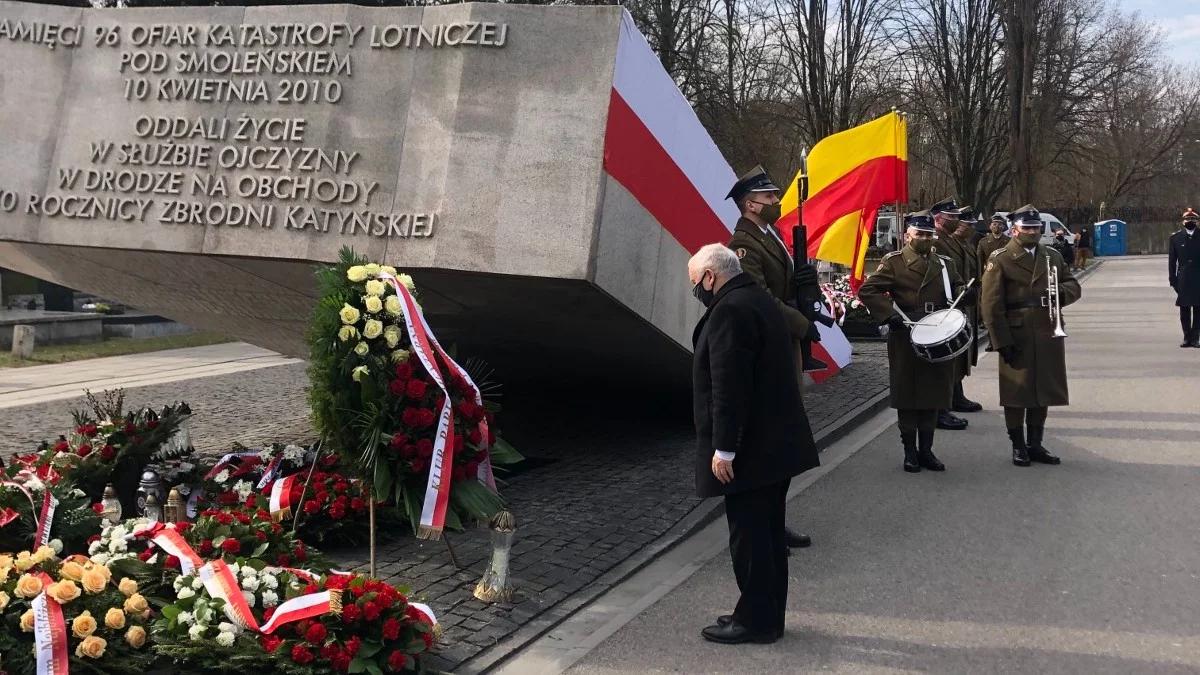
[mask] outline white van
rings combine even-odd
[[[1055,242],[1055,238],[1054,234],[1055,230],[1061,229],[1066,232],[1066,238],[1069,243],[1074,244],[1075,236],[1058,218],[1051,214],[1046,212],[1038,212],[1043,225],[1043,229],[1041,237],[1041,244],[1046,245],[1051,245]],[[1000,215],[1007,216],[1008,212],[1001,211]]]

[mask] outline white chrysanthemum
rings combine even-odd
[[[278,588],[278,581],[275,576],[264,573],[261,577],[261,581],[266,589],[273,590]]]
[[[39,492],[44,491],[45,487],[44,483],[39,479],[35,477],[29,477],[24,482],[24,486],[32,492]]]
[[[88,555],[91,556],[95,555],[99,553],[104,544],[101,540],[97,540],[92,542],[88,545]]]
[[[254,487],[249,481],[241,480],[234,484],[232,490],[239,495],[240,500],[244,502],[253,491]]]
[[[184,576],[177,576],[173,582],[173,586],[174,590],[178,592],[183,586],[187,583]]]
[[[110,559],[109,555],[105,553],[99,553],[89,556],[94,563],[102,565],[106,565]]]
[[[260,585],[260,581],[254,577],[245,577],[241,584],[243,589],[252,592],[257,591]]]
[[[240,572],[241,576],[246,577],[257,577],[259,574],[258,570],[248,565],[240,567]]]
[[[129,534],[129,531],[124,524],[118,524],[113,527],[109,533],[109,537],[116,539],[116,538],[123,539]]]
[[[255,594],[249,591],[243,590],[242,594],[246,601],[247,605],[251,608],[255,607],[256,601]]]
[[[186,625],[193,623],[195,619],[192,613],[185,611],[181,611],[177,617],[177,623]]]
[[[306,451],[304,447],[298,445],[290,444],[283,449],[285,459],[289,461],[296,462],[302,461]]]
[[[368,263],[363,266],[363,268],[368,275],[373,277],[378,275],[382,269],[380,265],[376,263]]]
[[[227,622],[220,622],[218,625],[218,630],[221,632],[226,632],[235,634],[239,634],[241,631],[239,626],[233,623]]]
[[[227,564],[228,568],[235,576],[239,574],[241,568],[237,562],[232,562]]]
[[[217,644],[223,647],[228,647],[232,646],[235,640],[235,635],[230,632],[220,632],[216,638]]]
[[[200,590],[203,586],[203,581],[198,577],[194,577],[191,583],[191,588],[194,590]]]
[[[197,594],[189,587],[185,587],[178,589],[177,598],[180,600],[185,600],[193,597]]]
[[[267,590],[262,593],[262,602],[264,608],[269,608],[277,606],[279,602],[278,594],[271,590]]]
[[[199,641],[204,638],[205,628],[204,626],[194,625],[189,628],[188,633],[191,640],[195,641]]]
[[[228,469],[223,469],[214,477],[214,481],[218,483],[224,483],[229,479],[230,473]]]

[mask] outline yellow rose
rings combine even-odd
[[[358,309],[348,304],[344,304],[339,312],[339,316],[342,322],[347,325],[354,324],[358,321],[361,315]]]
[[[358,366],[353,369],[351,376],[354,382],[361,382],[363,378],[367,377],[370,373],[368,366]]]
[[[407,289],[411,292],[415,291],[415,284],[411,276],[407,274],[401,274],[397,276],[397,281]]]
[[[364,265],[364,269],[369,276],[377,276],[381,270],[380,264],[373,263],[369,263]]]
[[[357,283],[364,281],[368,275],[365,267],[360,265],[355,265],[347,269],[347,279],[352,282]]]
[[[23,614],[20,619],[20,627],[23,632],[32,632],[34,628],[34,614],[31,608]]]
[[[82,592],[74,581],[64,580],[49,586],[46,591],[49,596],[61,605],[66,604],[78,598]]]
[[[0,614],[4,611],[10,602],[10,598],[6,592],[0,591]]]
[[[377,320],[371,319],[364,323],[363,336],[368,339],[374,339],[380,336],[383,331],[383,326],[381,322]]]
[[[398,364],[403,363],[408,361],[410,357],[410,352],[407,350],[399,349],[391,352],[391,359],[393,363]]]
[[[134,615],[140,614],[148,610],[148,602],[140,593],[136,593],[127,598],[124,604],[124,610],[127,614]]]
[[[383,302],[379,297],[373,296],[366,296],[364,300],[364,305],[368,312],[375,313],[382,311],[383,307]]]
[[[134,580],[127,578],[122,578],[118,586],[121,593],[128,597],[138,592],[138,584]]]
[[[84,573],[84,567],[75,561],[67,561],[62,566],[60,570],[61,578],[76,581],[81,581]]]
[[[105,574],[97,569],[84,570],[82,581],[83,589],[90,594],[95,594],[104,590],[108,581]]]
[[[12,571],[13,571],[13,567],[7,568],[0,568],[0,584],[6,583]]]
[[[5,555],[0,555],[0,571],[6,570],[12,567],[14,561],[11,555],[3,554]]]
[[[402,304],[400,298],[397,296],[393,295],[387,297],[384,302],[384,307],[388,314],[395,316],[400,316],[402,313]]]
[[[55,553],[52,547],[48,545],[42,545],[36,550],[32,556],[32,558],[35,562],[35,564],[39,564],[55,557]]]
[[[365,357],[369,352],[369,345],[365,342],[360,342],[354,347],[354,353],[361,357]]]
[[[85,610],[73,620],[71,626],[73,635],[78,638],[85,638],[93,634],[97,627],[97,622],[90,612]]]
[[[399,328],[395,326],[389,326],[384,331],[383,335],[388,347],[394,349],[399,343],[401,337],[401,333]]]
[[[145,644],[147,636],[145,629],[139,625],[130,627],[125,636],[126,642],[132,647],[136,649],[140,648]]]
[[[343,343],[349,341],[358,337],[358,331],[354,326],[344,325],[339,329],[338,336]]]
[[[396,277],[397,271],[394,267],[386,265],[380,265],[380,272]]]
[[[17,597],[25,599],[30,599],[35,597],[43,591],[43,583],[39,578],[28,574],[24,574],[18,580],[14,592]]]
[[[370,296],[383,296],[386,292],[387,287],[385,283],[378,280],[373,279],[366,282],[365,287],[366,293]]]
[[[110,629],[118,630],[124,628],[126,621],[124,612],[120,609],[115,607],[107,610],[105,617],[105,625]]]
[[[99,659],[104,655],[107,644],[105,639],[95,636],[88,636],[77,646],[75,654],[78,658],[86,657],[94,659]]]
[[[106,582],[111,581],[112,577],[112,573],[105,565],[101,565],[90,562],[84,565],[85,572],[93,569],[102,574]]]
[[[24,572],[33,567],[37,563],[32,558],[28,551],[23,551],[18,554],[13,566],[20,572]]]

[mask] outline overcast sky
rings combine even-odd
[[[1122,9],[1139,12],[1145,18],[1156,22],[1163,27],[1171,54],[1182,64],[1200,65],[1200,0],[1117,0]]]

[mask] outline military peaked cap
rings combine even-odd
[[[1028,204],[1008,214],[1009,221],[1018,226],[1022,224],[1041,224],[1040,214],[1034,206]]]
[[[725,198],[728,199],[739,200],[748,194],[754,192],[779,192],[780,190],[772,181],[760,164],[739,178]]]
[[[965,206],[961,208],[960,221],[969,224],[974,224],[980,222],[980,218],[976,216],[973,207],[969,206]]]
[[[1185,221],[1200,221],[1200,215],[1190,207],[1182,214],[1182,219]]]
[[[929,207],[928,212],[931,215],[942,214],[960,216],[964,209],[958,207],[954,198],[947,198]]]
[[[923,231],[936,232],[932,216],[928,210],[912,212],[906,214],[904,219],[905,225]]]

